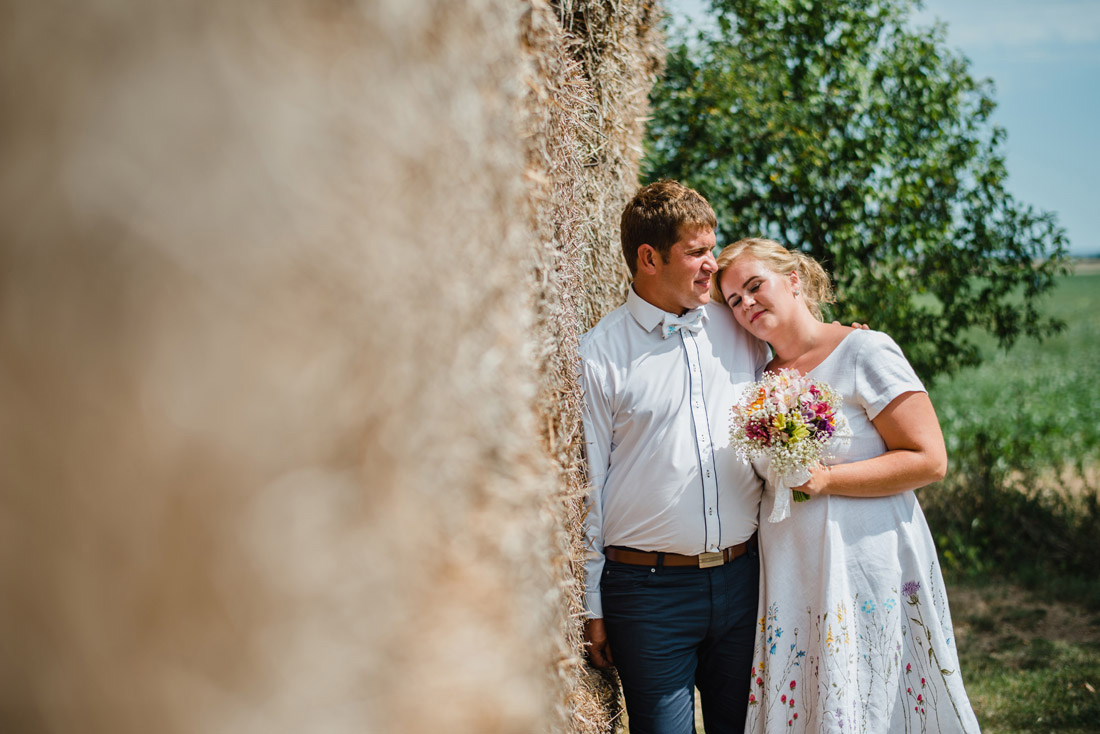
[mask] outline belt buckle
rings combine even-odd
[[[720,566],[724,564],[723,554],[720,552],[706,552],[698,555],[698,560],[699,568],[706,568]]]

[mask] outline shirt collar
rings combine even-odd
[[[637,295],[632,284],[629,289],[626,304],[628,310],[635,320],[645,331],[650,332],[657,328],[663,322],[667,312],[652,304]],[[701,322],[705,324],[708,315],[704,305],[697,308],[702,311]],[[678,314],[671,314],[677,317]]]

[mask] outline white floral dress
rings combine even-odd
[[[791,505],[791,517],[776,523],[760,522],[761,574],[760,615],[746,732],[843,732],[890,733],[979,732],[978,725],[964,690],[942,576],[932,538],[914,492],[879,498],[817,497]],[[875,457],[887,449],[870,421],[899,394],[925,389],[891,337],[875,331],[854,331],[809,375],[832,386],[844,399],[842,411],[852,431],[850,443],[829,463],[846,463]],[[773,505],[774,488],[766,488],[761,516]]]

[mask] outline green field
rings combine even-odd
[[[1100,313],[1100,269],[1092,267],[1062,278],[1044,306],[1049,313],[1066,322],[1065,329],[1038,342],[1024,339],[1006,353],[985,340],[985,363],[934,385],[931,391],[951,456],[947,480],[920,493],[947,569],[958,575],[977,576],[999,571],[1021,577],[1097,577],[1092,549],[1100,533],[1100,506],[1097,501],[1097,469],[1100,464]],[[1100,610],[1100,587],[1084,588],[1089,602]]]
[[[986,435],[1004,455],[993,457],[996,462],[1011,469],[1046,471],[1069,464],[1079,469],[1100,460],[1100,423],[1097,419],[1100,395],[1100,268],[1091,264],[1078,268],[1078,273],[1061,278],[1053,295],[1045,302],[1045,311],[1067,323],[1064,332],[1049,335],[1041,342],[1029,339],[1020,342],[1007,352],[995,348],[992,338],[978,339],[986,359],[983,364],[936,385],[931,392],[952,452],[969,445],[975,435]]]
[[[1100,509],[1098,505],[1100,445],[1100,263],[1084,263],[1062,279],[1044,309],[1066,322],[1066,329],[1041,341],[1026,340],[1005,353],[984,340],[985,363],[935,385],[931,391],[951,453],[951,467],[944,483],[919,491],[951,585],[950,597],[967,689],[986,734],[1014,732],[1100,732],[1100,574],[1095,552],[1100,545]]]

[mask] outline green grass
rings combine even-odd
[[[1090,607],[1100,610],[1100,586],[1094,554],[1095,540],[1100,537],[1100,503],[1097,484],[1100,457],[1100,272],[1085,272],[1061,278],[1046,306],[1047,312],[1067,322],[1064,330],[1042,341],[1024,340],[1005,353],[986,338],[984,364],[936,384],[930,392],[943,428],[950,458],[949,475],[941,484],[920,491],[946,570],[957,577],[999,573],[1032,587],[1037,585],[1062,598],[1084,598]]]
[[[944,482],[919,492],[948,577],[962,666],[968,692],[985,734],[1016,732],[1055,732],[1065,734],[1100,731],[1100,567],[1096,553],[1100,539],[1100,342],[1100,268],[1092,266],[1060,279],[1044,310],[1066,322],[1066,329],[1041,341],[1023,340],[1007,351],[998,350],[992,338],[980,337],[985,363],[936,384],[931,391],[948,445],[951,466]],[[966,599],[994,597],[1005,588],[1015,589],[1015,598],[968,609]],[[1068,630],[1050,622],[1054,614],[1085,621]],[[964,604],[956,608],[956,590]]]
[[[1001,659],[979,656],[965,658],[961,663],[967,674],[968,693],[985,734],[998,734],[1012,732],[1058,732],[1062,734],[1100,731],[1100,696],[1094,690],[1100,683],[1100,644],[1079,645],[1038,639],[1027,642],[1007,642]]]
[[[1007,352],[997,349],[991,336],[976,338],[983,348],[984,363],[933,386],[932,397],[941,419],[950,450],[957,452],[982,431],[998,444],[993,470],[1014,469],[1039,471],[1068,463],[1077,469],[1100,459],[1100,319],[1100,272],[1062,277],[1044,310],[1066,322],[1065,330],[1039,341],[1023,339]]]
[[[1054,604],[1019,587],[978,582],[953,587],[951,601],[959,647],[961,666],[969,697],[985,734],[1006,734],[1010,732],[1100,732],[1100,619],[1088,616],[1078,605]]]

